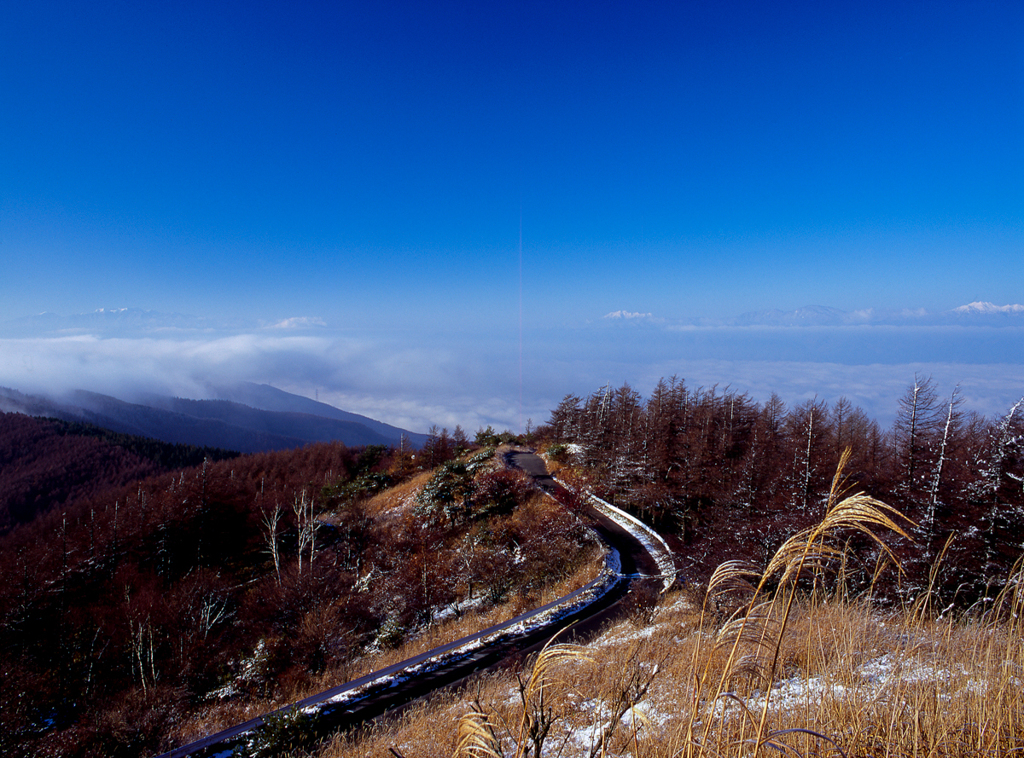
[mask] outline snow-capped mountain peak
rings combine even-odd
[[[1024,313],[1024,305],[1016,304],[1010,304],[1002,306],[998,306],[990,302],[977,301],[953,309],[955,313],[962,314],[1019,314]]]

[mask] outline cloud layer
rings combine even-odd
[[[242,381],[266,383],[414,431],[459,424],[471,432],[483,426],[516,429],[546,421],[552,408],[568,393],[586,395],[604,385],[628,383],[646,395],[661,377],[677,376],[692,386],[728,386],[762,402],[775,392],[792,405],[814,397],[832,402],[843,395],[886,425],[894,418],[898,399],[916,373],[933,376],[943,392],[960,383],[968,409],[988,415],[1001,414],[1024,393],[1024,329],[1019,327],[953,326],[817,326],[801,328],[762,326],[671,326],[646,318],[617,318],[582,327],[526,331],[520,352],[518,335],[484,330],[457,332],[356,332],[331,329],[317,319],[293,318],[265,328],[236,331],[148,329],[143,336],[41,336],[0,338],[0,384],[25,392],[57,393],[79,387],[127,399],[146,391],[196,398],[214,397],[218,388]]]

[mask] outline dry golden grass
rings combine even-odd
[[[496,758],[500,756],[634,756],[646,758],[749,758],[763,754],[869,756],[1016,756],[1024,752],[1024,573],[1019,565],[1007,580],[1007,589],[985,614],[935,618],[925,598],[905,608],[881,612],[867,598],[851,599],[829,588],[827,569],[841,563],[841,540],[851,529],[874,536],[876,529],[900,529],[898,516],[882,504],[859,495],[843,498],[841,476],[837,476],[828,512],[822,524],[787,541],[762,573],[732,562],[720,568],[702,599],[678,592],[665,597],[648,627],[624,620],[585,649],[554,647],[520,675],[487,676],[461,694],[427,704],[401,721],[376,727],[369,741],[339,739],[320,751],[320,758],[385,755],[390,748],[406,758],[453,755]]]
[[[395,755],[429,758],[439,758],[451,756],[455,752],[458,742],[458,732],[452,725],[458,723],[463,709],[463,703],[460,697],[450,692],[443,692],[415,704],[398,714],[352,733],[339,736],[317,754],[334,758],[362,756],[378,756],[382,758],[394,758]]]
[[[433,471],[425,471],[417,474],[410,479],[376,494],[365,503],[366,514],[374,518],[388,512],[402,510],[413,506],[417,494],[430,479],[433,474]]]
[[[272,704],[262,701],[233,701],[212,703],[199,715],[194,716],[182,723],[177,724],[168,736],[176,744],[186,744],[203,738],[229,727],[259,716],[273,709]]]
[[[371,741],[337,740],[319,754],[321,758],[385,755],[392,746],[407,758],[456,754],[460,741],[465,755],[535,755],[529,725],[538,723],[538,709],[519,695],[524,686],[533,693],[543,690],[550,725],[540,754],[565,756],[630,755],[669,758],[686,754],[714,756],[750,756],[762,751],[795,755],[1010,756],[1024,751],[1024,644],[1016,621],[991,619],[915,621],[904,611],[881,615],[867,602],[817,602],[804,598],[794,604],[779,677],[774,682],[760,747],[756,741],[765,688],[756,675],[738,665],[732,668],[729,688],[712,697],[697,698],[699,673],[721,674],[728,662],[729,651],[714,647],[711,629],[698,629],[698,610],[677,595],[669,597],[654,623],[645,630],[623,621],[584,651],[523,672],[519,681],[511,675],[485,677],[462,694],[426,704],[400,721],[375,728]],[[625,704],[616,729],[607,735],[607,726]]]

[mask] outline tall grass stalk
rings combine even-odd
[[[703,701],[714,709],[722,697],[728,697],[727,682],[739,672],[757,677],[768,685],[759,717],[754,724],[753,739],[741,732],[741,741],[753,741],[755,757],[768,741],[767,722],[771,699],[771,683],[775,681],[783,640],[799,590],[799,580],[810,573],[814,590],[823,585],[823,573],[832,562],[842,564],[844,552],[834,544],[838,535],[856,531],[869,537],[898,565],[895,557],[876,532],[880,527],[907,537],[897,520],[903,517],[892,508],[862,493],[845,497],[844,469],[850,455],[848,448],[842,455],[830,490],[825,517],[815,526],[797,533],[784,542],[758,577],[751,567],[730,561],[715,570],[706,593],[710,596],[736,589],[752,588],[751,598],[718,631],[716,647],[729,647],[728,656],[712,689],[706,687],[710,673],[707,666],[697,680],[697,700],[706,691]],[[721,720],[705,717],[699,741],[688,729],[686,758],[702,754],[716,725],[721,726]],[[753,647],[753,652],[746,656],[739,656],[743,647]],[[764,666],[764,654],[770,655],[770,665]],[[769,593],[768,586],[777,582],[776,591]]]
[[[374,745],[328,747],[321,758],[377,754],[393,744],[408,758],[458,755],[476,758],[594,758],[619,755],[640,758],[751,758],[768,755],[798,758],[812,756],[1024,757],[1024,560],[1016,564],[994,601],[962,613],[936,613],[928,588],[913,602],[883,611],[873,603],[873,589],[884,566],[900,564],[879,537],[887,530],[906,537],[906,522],[893,509],[861,494],[846,495],[841,468],[836,475],[821,523],[785,541],[763,570],[733,560],[717,567],[704,593],[680,590],[663,599],[649,627],[638,629],[635,620],[621,622],[583,650],[552,646],[521,674],[488,676],[470,694],[444,702],[419,721],[405,723],[388,735],[378,734]],[[879,552],[868,593],[852,597],[845,580],[852,534],[866,535]],[[452,737],[442,741],[435,735],[445,723]]]

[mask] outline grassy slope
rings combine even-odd
[[[904,607],[881,610],[869,597],[849,598],[834,570],[844,565],[842,538],[853,528],[882,529],[885,513],[873,503],[835,499],[825,522],[783,546],[763,573],[728,564],[712,579],[707,593],[675,591],[650,612],[619,623],[588,648],[565,649],[557,656],[540,657],[522,673],[488,677],[462,693],[442,695],[403,719],[358,736],[340,737],[317,753],[319,758],[338,758],[395,752],[408,758],[459,754],[478,756],[527,755],[725,756],[789,753],[798,756],[839,752],[845,755],[1008,755],[1024,747],[1024,591],[1019,564],[1008,584],[1011,589],[982,612],[940,616],[926,594]]]

